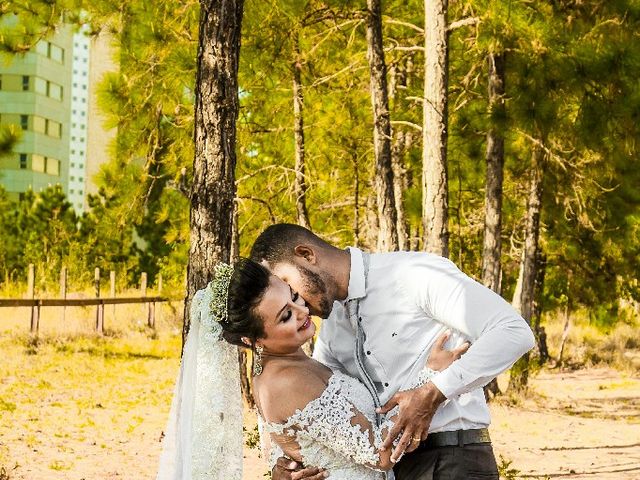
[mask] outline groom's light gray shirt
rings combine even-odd
[[[359,298],[361,323],[366,337],[364,344],[364,365],[375,385],[382,404],[411,381],[425,365],[429,350],[441,333],[450,328],[452,335],[445,348],[452,349],[468,340],[473,344],[464,356],[431,380],[447,398],[434,417],[429,432],[487,427],[491,420],[481,387],[505,370],[534,345],[534,337],[529,327],[519,314],[501,297],[464,274],[449,260],[439,256],[422,252],[398,252],[371,254],[369,271],[366,283],[362,251],[350,247],[351,266],[347,300],[335,303],[329,318],[323,322],[313,355],[316,360],[355,377],[359,377],[354,351],[355,333],[345,310],[345,302]]]

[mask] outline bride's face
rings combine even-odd
[[[315,326],[311,319],[308,308],[303,298],[286,283],[275,275],[271,275],[270,282],[261,302],[257,306],[257,312],[263,320],[264,324],[265,337],[258,340],[266,352],[277,353],[293,353],[302,345],[312,338],[315,332]]]

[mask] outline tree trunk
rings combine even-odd
[[[495,292],[499,294],[501,263],[501,237],[502,201],[504,154],[504,137],[496,126],[492,125],[487,133],[486,166],[485,221],[483,254],[482,277],[483,284]],[[490,111],[495,112],[502,118],[505,107],[504,99],[505,87],[505,54],[490,54],[488,58],[489,68],[488,95]]]
[[[394,251],[398,249],[397,216],[394,193],[392,161],[391,156],[391,130],[387,84],[387,72],[383,49],[381,0],[367,0],[368,11],[367,42],[368,47],[367,54],[370,71],[370,85],[374,122],[374,149],[376,170],[375,175],[375,185],[379,227],[378,236],[378,251]]]
[[[397,224],[398,246],[399,250],[410,250],[408,224],[404,204],[404,192],[407,188],[407,174],[403,159],[404,154],[411,144],[411,135],[405,132],[400,131],[395,134],[395,139],[392,151],[392,159],[393,175],[394,193],[397,216]]]
[[[354,246],[359,248],[360,242],[360,190],[359,167],[359,163],[357,153],[353,153],[354,183],[353,187],[354,191],[354,216],[353,220],[354,240]]]
[[[298,224],[308,229],[311,229],[306,202],[306,196],[307,188],[305,176],[305,153],[304,122],[303,113],[304,101],[301,78],[301,58],[299,44],[299,40],[296,32],[294,51],[295,59],[293,65],[293,93],[294,115],[295,158],[295,187],[297,220]]]
[[[516,291],[513,302],[514,307],[519,310],[524,319],[531,325],[534,305],[539,232],[542,202],[544,171],[544,151],[540,145],[534,144],[532,154],[532,163],[530,172],[529,193],[527,205],[525,224],[525,242],[520,269],[520,287]],[[512,369],[509,388],[516,390],[526,388],[528,380],[528,369],[529,357],[528,353],[516,362]]]
[[[238,114],[238,82],[237,77],[239,58],[243,0],[202,0],[199,27],[198,63],[196,85],[194,137],[195,144],[194,173],[190,198],[190,244],[183,335],[185,339],[189,328],[189,313],[191,301],[196,291],[203,288],[211,281],[215,264],[222,261],[229,262],[231,253],[233,216],[235,192],[236,138],[236,121]]]
[[[423,174],[422,178],[424,247],[426,251],[447,257],[449,253],[448,240],[448,212],[447,157],[448,119],[447,102],[448,68],[447,0],[425,0],[425,56],[423,122]]]
[[[483,284],[500,295],[501,259],[501,232],[504,149],[504,137],[496,126],[492,125],[487,134],[486,161],[485,221],[482,272]],[[505,89],[505,58],[504,54],[488,54],[488,95],[489,111],[502,117],[505,109],[504,97]],[[497,379],[493,379],[485,388],[485,397],[492,398],[501,393]]]
[[[543,364],[549,360],[548,349],[546,342],[546,333],[544,329],[541,325],[542,301],[546,272],[547,257],[542,248],[538,248],[538,253],[536,263],[535,295],[534,306],[532,314],[532,328],[535,334],[540,359],[540,363]]]

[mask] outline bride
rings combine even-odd
[[[304,300],[286,283],[254,261],[243,258],[232,267],[224,264],[216,266],[214,281],[194,296],[191,313],[191,326],[186,342],[161,458],[157,480],[185,480],[242,479],[242,404],[239,379],[240,373],[235,345],[251,348],[254,355],[253,378],[253,394],[262,426],[261,438],[269,438],[274,443],[272,459],[283,454],[298,462],[323,468],[335,480],[379,480],[392,477],[390,470],[397,459],[391,459],[391,450],[380,451],[379,447],[392,425],[397,408],[383,416],[376,414],[374,402],[368,390],[360,381],[341,372],[332,370],[307,356],[301,347],[314,336],[315,328]],[[444,369],[464,352],[464,348],[451,352],[443,350],[444,336],[432,350],[427,365],[405,389],[416,388],[428,382],[434,371]]]

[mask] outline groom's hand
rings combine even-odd
[[[391,410],[395,405],[399,405],[399,414],[394,418],[395,423],[379,450],[385,450],[392,447],[394,439],[401,435],[400,442],[391,454],[391,462],[397,462],[405,452],[410,452],[416,449],[421,441],[426,439],[431,421],[439,405],[444,402],[445,396],[429,381],[428,383],[416,389],[396,393],[384,406],[378,409],[378,413],[384,414]]]
[[[272,471],[272,480],[321,480],[327,478],[329,473],[322,469],[315,467],[304,467],[302,464],[290,459],[283,457],[279,457]]]

